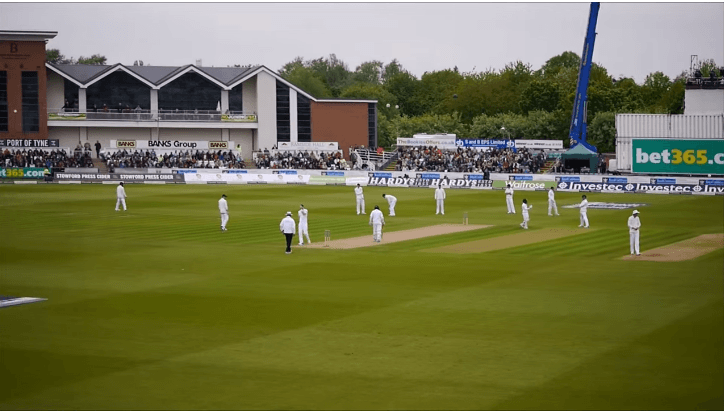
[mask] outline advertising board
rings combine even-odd
[[[718,139],[632,139],[632,173],[687,174],[711,174],[724,175],[724,140]]]
[[[0,168],[0,178],[5,179],[42,179],[49,170],[45,168]]]
[[[227,150],[234,147],[234,141],[193,141],[171,140],[110,140],[110,147],[120,149],[159,149],[182,150]]]
[[[440,149],[454,149],[457,147],[454,138],[397,138],[397,146],[410,146],[415,147],[432,146],[436,146]]]
[[[125,183],[140,183],[153,182],[176,183],[183,183],[184,179],[182,175],[170,173],[162,174],[135,174],[113,173],[69,173],[61,172],[54,174],[54,179],[61,182],[66,181],[80,181],[84,183],[100,183],[106,181],[122,181]]]
[[[492,189],[492,181],[488,180],[477,179],[477,176],[470,177],[469,175],[462,178],[449,178],[438,174],[424,173],[417,173],[415,177],[390,177],[380,176],[382,173],[369,173],[366,186],[409,187],[434,187],[441,185],[446,188]]]
[[[30,148],[54,148],[59,147],[59,139],[0,139],[0,146],[7,147]]]
[[[456,146],[461,147],[486,148],[506,149],[511,149],[515,151],[516,147],[516,140],[496,139],[457,139],[455,142]]]

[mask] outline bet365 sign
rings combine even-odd
[[[632,172],[637,173],[686,174],[724,174],[724,140],[718,139],[632,139]]]

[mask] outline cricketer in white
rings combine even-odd
[[[554,211],[556,216],[559,216],[555,199],[555,194],[554,187],[551,187],[548,192],[548,216],[552,216],[551,210],[552,211],[553,210]]]
[[[446,197],[446,194],[444,188],[443,190],[440,184],[436,190],[435,189],[436,209],[436,214],[440,214],[444,215],[444,201]]]
[[[308,224],[308,210],[300,203],[300,209],[298,212],[299,221],[298,226],[299,246],[303,245],[304,236],[306,235],[307,242],[308,244],[312,243],[309,237]]]
[[[628,223],[630,238],[630,251],[631,255],[640,255],[640,251],[639,242],[641,222],[638,216],[639,214],[639,210],[634,210],[632,214],[628,219]]]
[[[119,207],[122,203],[123,209],[125,211],[127,210],[126,203],[126,196],[127,198],[124,188],[124,183],[122,182],[121,181],[117,187],[117,201],[115,209],[115,211],[119,211]]]
[[[365,214],[365,202],[363,193],[363,189],[360,185],[359,183],[358,183],[356,188],[354,189],[356,197],[356,199],[357,215],[364,214]]]
[[[588,202],[587,197],[586,195],[582,195],[582,201],[579,206],[580,210],[580,223],[579,227],[589,228],[589,222],[587,216],[587,212]]]
[[[510,214],[515,214],[515,210],[513,198],[514,193],[514,189],[508,183],[506,190],[505,190],[507,209],[507,213]]]
[[[389,209],[389,216],[395,216],[395,207],[397,200],[395,196],[383,194],[382,197],[386,199],[388,203]]]
[[[228,205],[226,199],[226,195],[222,193],[222,197],[219,199],[218,204],[221,220],[221,231],[224,232],[228,229],[225,228],[229,218],[228,213]]]
[[[522,212],[523,222],[519,225],[524,229],[528,229],[529,215],[529,211],[534,206],[527,204],[527,199],[523,199],[522,208]]]
[[[374,210],[370,213],[369,225],[373,227],[373,241],[377,242],[381,242],[382,234],[382,229],[385,223],[383,214],[379,208],[379,206],[375,206]]]

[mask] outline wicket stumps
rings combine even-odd
[[[325,245],[323,246],[328,247],[329,247],[328,242],[331,241],[331,235],[330,230],[325,230],[324,234],[325,240],[324,238]]]
[[[468,212],[464,212],[463,215],[463,225],[468,225]]]

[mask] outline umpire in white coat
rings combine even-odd
[[[286,247],[285,254],[292,254],[291,246],[292,240],[296,232],[296,225],[294,219],[292,218],[292,214],[289,210],[285,216],[282,220],[280,224],[280,230],[284,235],[286,239]]]
[[[120,182],[118,186],[117,187],[117,201],[115,209],[115,211],[119,211],[119,206],[122,204],[124,212],[125,211],[127,210],[126,203],[126,195],[123,182]]]
[[[640,211],[634,210],[632,214],[628,219],[628,223],[630,238],[630,251],[631,255],[635,255],[639,256],[640,254],[639,240],[641,223],[638,216]]]
[[[377,205],[376,205],[374,209],[370,214],[369,225],[373,227],[373,241],[377,242],[381,242],[382,236],[382,229],[385,223],[383,214]]]
[[[444,215],[444,201],[446,197],[446,193],[444,189],[443,190],[440,184],[439,184],[437,189],[435,190],[436,208],[436,215],[440,214]]]
[[[220,214],[221,222],[221,231],[223,232],[227,231],[226,226],[229,218],[228,211],[228,204],[226,200],[226,195],[222,193],[222,197],[219,199],[218,204]]]

